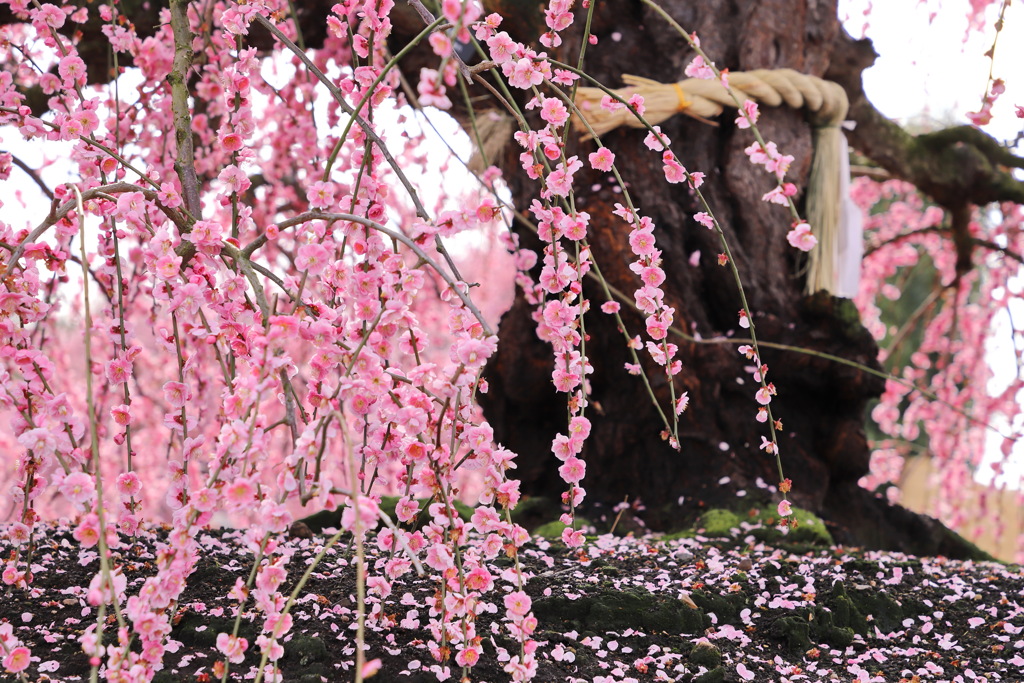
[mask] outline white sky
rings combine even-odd
[[[879,56],[874,66],[864,73],[865,91],[878,109],[891,118],[913,123],[923,119],[936,125],[967,123],[966,113],[980,108],[992,62],[983,55],[991,48],[1000,1],[988,8],[984,30],[967,34],[968,0],[839,0],[839,15],[853,37],[870,37]],[[995,121],[984,129],[999,139],[1013,138],[1021,130],[1023,121],[1014,116],[1014,104],[1024,105],[1024,81],[1019,76],[1020,65],[1024,63],[1024,8],[1019,1],[1008,8],[996,49],[993,77],[1005,79],[1007,90],[995,104]]]

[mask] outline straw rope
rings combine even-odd
[[[626,100],[634,94],[643,95],[646,121],[654,126],[679,112],[709,123],[708,119],[720,115],[726,107],[735,108],[750,99],[764,105],[808,109],[814,130],[814,155],[809,183],[806,214],[818,243],[809,255],[806,291],[811,294],[822,289],[836,291],[836,267],[841,211],[840,180],[842,133],[840,127],[848,112],[848,99],[842,87],[836,83],[788,69],[735,72],[729,74],[730,93],[718,80],[690,79],[668,84],[628,74],[621,76],[627,86],[614,91]],[[621,126],[641,128],[645,125],[625,107],[610,111],[600,106],[605,92],[596,88],[580,87],[575,103],[597,136]],[[591,136],[577,116],[573,119],[574,126],[586,139]]]

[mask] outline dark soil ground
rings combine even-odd
[[[651,537],[596,536],[580,551],[538,537],[520,551],[538,626],[538,681],[595,683],[663,681],[1024,681],[1024,577],[1021,567],[809,546],[773,547],[757,540],[759,524],[743,524],[721,539],[700,535],[668,541]],[[99,569],[95,552],[79,549],[66,526],[48,529],[33,562],[35,579],[28,591],[0,585],[0,619],[11,622],[16,637],[33,652],[27,680],[87,681],[91,670],[77,638],[97,616],[85,599],[85,588]],[[295,621],[280,663],[284,681],[353,681],[355,590],[352,548],[342,541],[314,572],[293,610]],[[213,681],[216,633],[231,630],[236,603],[226,596],[238,577],[247,578],[252,560],[234,530],[206,530],[197,537],[205,550],[180,602],[172,639],[177,650],[167,654],[157,681]],[[396,582],[381,611],[385,616],[367,628],[368,658],[380,658],[383,665],[373,680],[418,683],[438,680],[438,666],[429,653],[425,599],[437,590],[434,580],[410,572]],[[480,614],[477,631],[484,636],[485,657],[469,673],[470,681],[509,681],[501,660],[518,650],[501,624],[502,594],[513,586],[503,577],[487,597],[495,609]],[[146,529],[119,556],[132,595],[151,572],[156,549],[166,530]],[[315,533],[311,538],[282,540],[292,550],[286,595],[327,538]],[[231,666],[229,680],[253,680],[259,655],[253,644],[260,619],[255,611],[243,613],[242,633],[251,643],[244,664]],[[500,555],[495,574],[511,568],[511,561]],[[459,681],[463,671],[451,661],[450,680]],[[369,547],[371,567],[380,551]],[[12,675],[0,673],[1,680],[19,680]],[[12,549],[0,542],[5,558]]]

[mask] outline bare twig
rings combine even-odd
[[[885,169],[877,167],[865,165],[850,165],[850,173],[852,177],[866,177],[879,182],[891,180],[895,177]]]
[[[948,226],[939,225],[922,228],[897,235],[889,240],[866,247],[864,254],[865,258],[884,247],[910,239],[922,234],[935,233],[946,235],[951,231]],[[1024,265],[1024,255],[986,239],[970,237],[971,244],[993,251],[997,251],[1014,260]]]

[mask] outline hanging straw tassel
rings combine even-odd
[[[836,261],[839,241],[841,211],[840,180],[844,141],[840,126],[848,111],[848,101],[844,89],[835,83],[789,69],[729,73],[729,91],[718,80],[690,79],[668,84],[628,74],[621,76],[627,86],[614,92],[627,101],[634,93],[643,96],[645,108],[644,118],[654,126],[680,112],[710,124],[709,118],[720,115],[726,107],[735,108],[750,99],[768,106],[786,105],[793,108],[807,108],[812,114],[815,153],[808,187],[807,216],[818,243],[809,255],[806,293],[813,293],[823,289],[834,293],[837,289]],[[601,89],[580,87],[575,102],[595,134],[599,136],[621,125],[642,129],[645,125],[624,106],[611,111],[600,106],[605,94]],[[592,135],[580,119],[574,116],[573,124],[586,140]]]
[[[468,170],[475,175],[481,175],[486,170],[487,166],[494,163],[507,143],[511,140],[515,129],[515,121],[509,116],[495,109],[482,112],[476,117],[475,130],[468,131],[474,143],[473,152],[467,164]]]
[[[813,116],[814,155],[810,175],[806,209],[807,219],[818,238],[818,243],[810,253],[805,292],[811,294],[823,289],[833,293],[838,292],[839,276],[837,268],[839,250],[843,199],[840,195],[842,156],[845,149],[843,133],[840,126],[848,111],[848,102],[844,90],[838,84],[821,81],[838,91],[836,98],[830,101],[830,107],[819,108]]]

